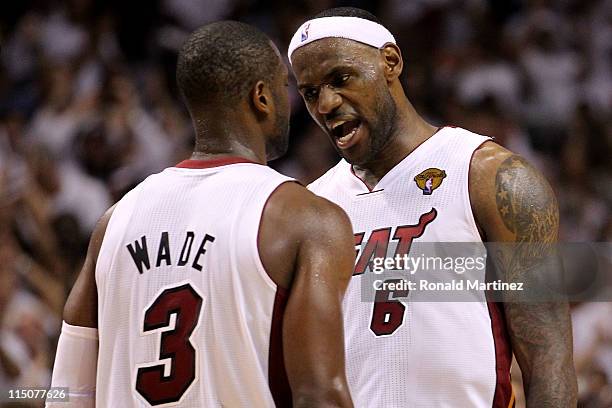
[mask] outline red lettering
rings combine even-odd
[[[418,224],[412,225],[398,226],[392,239],[399,240],[396,250],[395,255],[399,255],[402,256],[409,253],[411,245],[414,239],[422,236],[428,224],[432,222],[437,216],[437,212],[435,208],[432,208],[432,210],[420,216]]]
[[[387,254],[387,249],[390,237],[391,227],[387,228],[379,229],[372,232],[368,241],[355,267],[354,274],[352,275],[358,275],[363,274],[371,262],[373,257],[385,258]],[[362,237],[363,239],[363,232]]]

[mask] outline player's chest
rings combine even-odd
[[[396,183],[392,186],[376,189],[359,194],[343,194],[332,199],[349,215],[355,232],[373,232],[379,230],[389,230],[391,235],[403,236],[408,229],[423,232],[437,225],[444,219],[462,217],[466,211],[466,204],[462,192],[450,186],[436,185],[425,192],[413,181],[414,186],[409,183]]]
[[[405,183],[358,195],[338,197],[334,201],[345,210],[352,222],[357,260],[357,268],[366,266],[372,256],[384,257],[390,254],[401,254],[408,253],[415,242],[469,242],[475,240],[472,224],[468,216],[471,211],[464,192],[451,186],[445,189],[443,184],[439,183],[425,193],[414,181],[416,189]],[[362,257],[364,262],[358,262]]]

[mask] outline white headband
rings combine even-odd
[[[333,16],[335,17],[322,17],[307,21],[299,28],[293,36],[288,49],[288,55],[290,63],[291,61],[291,56],[296,49],[310,43],[324,38],[335,37],[348,39],[363,43],[380,49],[384,44],[389,43],[396,44],[395,38],[386,28],[379,24],[369,20],[356,17]]]

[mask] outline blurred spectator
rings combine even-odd
[[[529,16],[525,43],[520,53],[520,61],[526,75],[527,91],[524,115],[527,125],[530,129],[534,142],[539,149],[558,153],[557,146],[564,141],[565,133],[563,127],[567,126],[576,105],[579,90],[577,80],[581,70],[584,66],[579,57],[566,43],[564,30],[567,25],[564,17],[548,9],[538,9]]]
[[[518,69],[495,53],[496,48],[490,47],[484,47],[476,43],[471,48],[466,64],[458,75],[457,92],[461,101],[466,104],[471,104],[481,102],[488,96],[492,97],[494,102],[507,114],[515,117],[519,114],[520,102],[521,80]]]
[[[584,303],[574,308],[572,313],[574,344],[574,358],[579,378],[580,401],[584,407],[605,407],[612,406],[612,326],[609,319],[612,314],[612,303]]]
[[[55,158],[70,157],[72,137],[82,119],[83,114],[74,100],[74,73],[70,66],[59,65],[48,68],[43,79],[43,101],[39,109],[34,115],[29,132],[32,144],[45,146]]]
[[[602,228],[606,225],[602,221],[610,217],[610,204],[612,200],[612,163],[610,159],[612,155],[612,140],[607,137],[605,125],[597,119],[587,105],[581,104],[573,116],[569,129],[569,139],[562,149],[560,173],[562,188],[557,186],[561,214],[565,222],[561,224],[561,232],[566,239],[572,241],[587,241],[597,239],[602,233]],[[598,174],[592,178],[591,174]]]

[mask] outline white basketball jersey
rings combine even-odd
[[[149,177],[117,203],[108,225],[96,264],[96,278],[98,293],[99,345],[96,401],[99,407],[120,407],[179,406],[184,407],[272,407],[290,395],[283,364],[281,330],[282,317],[286,296],[268,276],[260,260],[257,244],[257,238],[262,212],[268,198],[277,187],[290,179],[265,166],[234,158],[205,161],[188,160]]]
[[[362,299],[362,286],[372,283],[372,257],[393,257],[392,246],[399,252],[409,252],[413,242],[470,242],[484,249],[471,209],[468,191],[468,172],[473,152],[489,138],[459,128],[445,127],[424,142],[385,175],[371,191],[353,172],[350,164],[343,160],[308,187],[314,192],[341,206],[351,218],[357,253],[355,270],[344,301],[346,355],[347,373],[351,394],[356,407],[406,408],[419,407],[509,407],[513,399],[509,373],[511,354],[505,335],[503,317],[497,304],[488,304],[484,295],[481,301],[460,302],[428,301],[410,301],[411,291],[403,301],[394,300],[394,292],[384,294],[392,308],[375,312],[375,302]],[[479,278],[485,282],[484,272]]]

